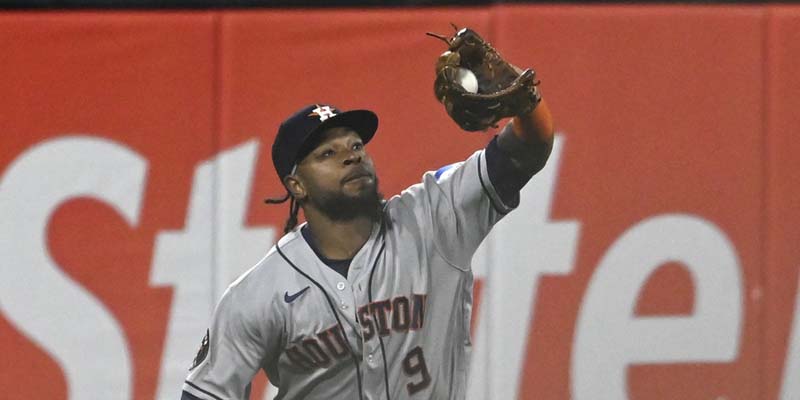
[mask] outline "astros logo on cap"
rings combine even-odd
[[[330,106],[322,106],[316,105],[317,107],[307,116],[318,116],[320,119],[320,123],[331,117],[338,115],[334,111]]]

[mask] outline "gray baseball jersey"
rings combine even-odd
[[[323,263],[297,229],[281,238],[262,260],[230,286],[216,308],[207,337],[182,389],[201,399],[247,399],[251,379],[262,368],[279,391],[276,399],[339,400],[464,399],[468,376],[473,278],[470,265],[472,256],[493,225],[512,208],[502,202],[488,178],[485,155],[482,149],[464,161],[424,175],[422,180],[386,202],[383,221],[375,224],[370,237],[352,260],[346,279]]]

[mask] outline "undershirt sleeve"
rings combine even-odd
[[[497,193],[503,202],[510,207],[514,208],[518,206],[520,200],[519,193],[520,191],[530,179],[530,175],[520,171],[519,169],[515,167],[511,158],[505,151],[501,149],[497,143],[498,136],[495,136],[486,147],[485,154],[488,174],[489,178]]]
[[[180,400],[203,400],[199,398],[183,390]]]

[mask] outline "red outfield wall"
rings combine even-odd
[[[444,44],[424,35],[425,31],[449,32],[449,21],[477,29],[517,65],[535,67],[557,122],[558,140],[551,162],[524,191],[520,209],[501,222],[476,256],[475,354],[470,389],[472,399],[800,399],[800,307],[797,302],[800,265],[800,112],[800,7],[497,6],[488,8],[152,13],[5,13],[0,20],[0,253],[0,391],[9,399],[174,399],[204,331],[212,307],[230,281],[262,256],[280,233],[286,208],[262,205],[262,197],[281,194],[268,151],[282,118],[306,103],[329,102],[344,108],[368,107],[381,117],[379,132],[369,148],[377,162],[383,192],[390,196],[418,180],[423,172],[462,159],[485,144],[490,136],[460,132],[432,96],[433,65]],[[270,399],[275,392],[259,377],[252,399]]]

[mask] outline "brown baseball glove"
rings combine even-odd
[[[468,28],[459,29],[453,24],[456,33],[451,38],[431,32],[426,34],[443,40],[449,47],[437,60],[434,87],[435,96],[441,102],[452,119],[465,131],[479,131],[498,126],[497,122],[501,119],[527,113],[534,109],[541,99],[538,89],[534,71],[530,69],[522,70],[504,60],[494,48],[474,31]]]

